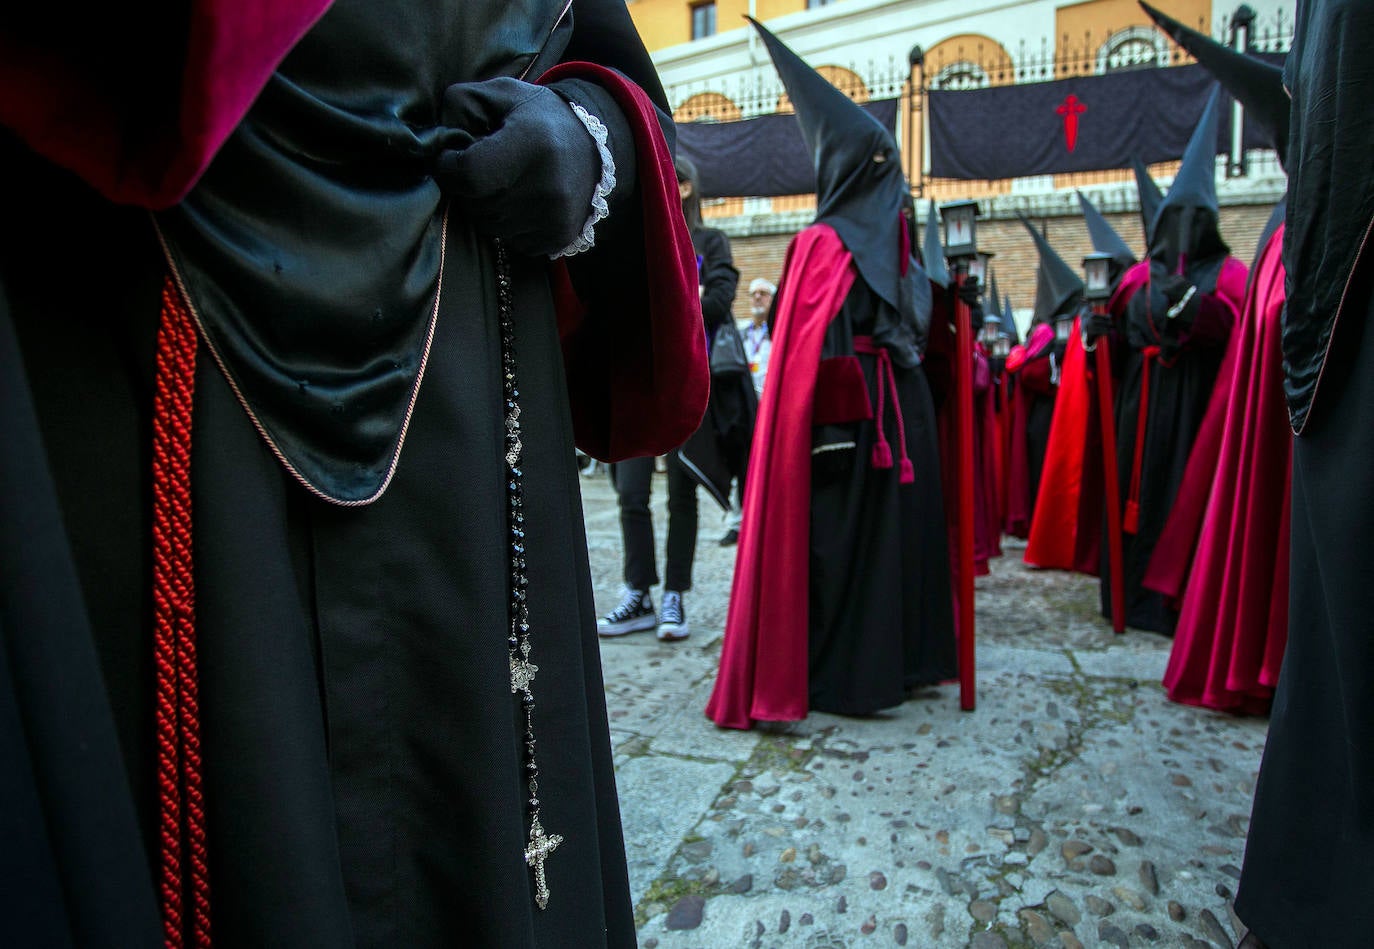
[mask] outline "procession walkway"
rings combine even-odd
[[[681,644],[661,644],[648,632],[601,643],[633,897],[643,949],[890,946],[936,947],[1101,946],[1233,947],[1240,929],[1231,912],[1266,722],[1228,717],[1167,702],[1159,684],[1170,646],[1164,637],[1133,630],[1118,638],[1097,615],[1097,586],[1092,579],[1026,569],[1015,546],[977,583],[979,709],[961,713],[956,685],[933,688],[884,715],[861,720],[820,714],[785,728],[739,732],[718,730],[703,715],[720,647],[735,548],[719,548],[718,512],[704,500],[693,591],[686,598],[693,635]],[[620,539],[614,495],[604,475],[582,479],[597,610],[613,607],[620,588]],[[665,484],[661,476],[654,481],[655,523],[662,551]]]

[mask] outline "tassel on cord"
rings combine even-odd
[[[880,440],[873,446],[871,458],[871,464],[874,469],[891,469],[894,465],[894,460],[889,443],[884,440]]]
[[[894,456],[885,432],[886,400],[890,397],[897,426],[900,463],[899,470],[899,484],[911,484],[915,481],[913,465],[907,453],[904,422],[894,370],[888,349],[875,344],[870,336],[855,336],[854,341],[855,352],[876,356],[875,381],[877,392],[877,408],[875,416],[876,441],[871,451],[871,464],[874,469],[883,470],[894,468]]]
[[[195,324],[170,276],[164,283],[157,343],[157,363],[153,426],[153,569],[155,630],[157,783],[159,792],[160,898],[166,948],[183,949],[188,927],[195,948],[210,947],[210,886],[200,744],[191,507],[191,435],[197,341]],[[189,881],[190,906],[185,898]]]

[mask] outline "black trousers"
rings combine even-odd
[[[659,583],[655,552],[655,543],[650,501],[654,459],[650,457],[630,459],[610,466],[610,476],[618,494],[624,550],[624,581],[631,589],[646,590]],[[697,483],[687,474],[675,450],[667,456],[668,515],[666,581],[665,590],[685,591],[690,589],[698,523]]]

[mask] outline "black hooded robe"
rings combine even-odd
[[[507,533],[500,347],[492,251],[456,210],[449,223],[433,343],[401,458],[385,496],[363,507],[330,505],[303,489],[271,453],[203,345],[197,370],[192,457],[201,710],[214,939],[219,946],[633,946],[635,939],[610,752],[564,367],[545,262],[514,257],[511,265],[522,420],[533,660],[545,670],[535,688],[543,825],[564,840],[546,862],[551,901],[540,911],[524,855],[527,837],[521,715],[508,670]],[[96,761],[117,835],[122,798],[138,807],[148,861],[104,862],[105,881],[118,891],[93,916],[127,922],[99,940],[72,922],[76,945],[138,946],[162,942],[147,877],[157,861],[150,629],[150,431],[154,336],[166,263],[146,213],[114,207],[5,139],[7,213],[0,245],[0,294],[8,298],[55,491],[127,771],[128,799],[117,764]],[[406,55],[436,85],[520,71],[525,28],[555,23],[563,6],[550,0],[527,12],[466,1],[427,20],[413,9],[338,2],[280,69],[283,75],[339,72],[329,59],[331,33],[363,41],[356,65],[378,65],[378,45],[424,36]],[[579,2],[566,53],[636,72],[643,49],[625,42],[623,6]],[[31,668],[16,660],[38,628],[19,626],[8,586],[0,621],[8,654],[0,675],[0,729],[7,765],[17,753],[6,678]],[[603,269],[604,284],[642,262],[643,239],[623,217],[598,226],[598,251],[578,266]],[[4,810],[16,819],[33,810],[36,786],[48,821],[78,827],[74,804],[16,769],[2,785]],[[74,878],[59,835],[50,835],[48,853],[34,840],[18,870],[38,895],[48,871]],[[2,941],[62,945],[61,926],[34,909],[24,917],[6,916]],[[9,400],[0,415],[7,445],[32,444],[32,419]],[[28,742],[39,750],[64,738],[31,714],[31,694],[17,690]],[[360,108],[347,132],[365,138],[392,119]],[[30,542],[7,512],[5,548],[21,551]],[[626,180],[634,178],[624,130],[612,140]],[[331,78],[318,94],[358,106]],[[614,104],[599,98],[594,109],[615,129]],[[71,769],[57,785],[92,779]]]
[[[1284,330],[1285,386],[1294,431],[1289,636],[1255,796],[1236,908],[1241,919],[1272,948],[1365,945],[1374,922],[1374,725],[1374,620],[1374,571],[1363,551],[1374,528],[1374,500],[1367,472],[1374,468],[1374,432],[1368,424],[1374,389],[1374,184],[1367,161],[1374,139],[1369,103],[1374,93],[1374,62],[1366,49],[1374,24],[1374,9],[1364,2],[1298,3],[1295,38],[1284,74],[1293,102],[1287,166],[1290,171],[1284,252],[1289,304]]]
[[[1142,453],[1137,526],[1133,532],[1123,528],[1122,545],[1127,625],[1172,636],[1178,613],[1163,595],[1144,588],[1142,584],[1153,553],[1181,485],[1189,454],[1205,413],[1244,288],[1245,266],[1229,256],[1199,263],[1188,271],[1203,298],[1202,311],[1180,345],[1167,345],[1161,359],[1151,360],[1146,423]],[[1122,356],[1116,408],[1118,483],[1123,511],[1128,505],[1135,454],[1143,376],[1146,368],[1144,349],[1161,343],[1166,306],[1156,294],[1152,311],[1148,281],[1127,301],[1124,332],[1126,352]],[[1111,618],[1110,573],[1104,560],[1100,574],[1102,615]],[[1109,555],[1104,533],[1102,557]]]
[[[884,431],[894,459],[894,468],[877,470],[870,465],[878,430],[872,420],[817,427],[812,465],[809,572],[809,698],[811,709],[858,716],[902,704],[909,689],[950,679],[956,674],[949,554],[945,537],[936,416],[930,388],[920,363],[907,369],[892,362],[906,449],[917,480],[912,484],[899,484],[900,448],[898,424],[887,382],[877,377],[878,356],[858,353],[872,407],[878,406],[878,385],[885,386]],[[855,280],[840,310],[827,328],[821,358],[854,354],[854,337],[870,335],[881,301],[862,280]],[[828,450],[823,447],[851,443],[852,449]]]

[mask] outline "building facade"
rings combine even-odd
[[[789,109],[764,47],[742,17],[753,15],[856,101],[899,97],[897,136],[922,214],[926,203],[974,197],[982,209],[981,243],[1002,255],[995,265],[1000,284],[1020,310],[1028,310],[1033,297],[1034,253],[1015,216],[1019,210],[1041,221],[1067,260],[1086,242],[1072,189],[1080,188],[1111,216],[1132,245],[1142,245],[1134,187],[1129,173],[1113,171],[993,181],[961,181],[930,177],[921,90],[975,88],[1186,62],[1184,55],[1159,32],[1134,0],[665,0],[629,0],[628,8],[657,65],[677,121],[730,121]],[[757,275],[775,279],[788,238],[811,220],[812,196],[765,199],[742,197],[709,201],[704,212],[732,237],[745,282]],[[1284,178],[1271,153],[1250,153],[1242,176],[1227,177],[1225,159],[1219,159],[1218,185],[1223,207],[1222,230],[1241,259],[1248,259],[1271,206],[1283,194]],[[1212,0],[1157,0],[1155,6],[1198,30],[1229,41],[1236,5]],[[1293,19],[1293,0],[1261,0],[1251,3],[1250,45],[1265,51],[1285,50]],[[1174,168],[1166,164],[1151,169],[1166,186]],[[1016,129],[1007,129],[1008,147],[1014,147]]]

